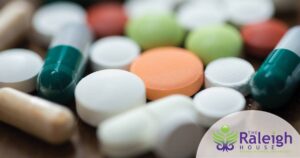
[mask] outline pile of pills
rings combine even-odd
[[[75,102],[77,115],[84,123],[97,128],[97,138],[104,154],[111,157],[134,157],[151,151],[160,158],[187,158],[193,156],[206,129],[225,116],[246,109],[246,97],[252,97],[265,109],[275,109],[283,107],[291,98],[300,84],[300,44],[300,25],[289,29],[287,24],[273,17],[280,0],[201,0],[128,0],[124,2],[102,2],[83,7],[75,1],[47,1],[38,8],[29,0],[20,1],[15,0],[8,3],[0,10],[0,120],[54,145],[64,143],[72,137],[76,128],[76,122],[73,112],[64,106]],[[27,32],[31,32],[30,38],[35,44],[48,49],[47,54],[44,60],[34,50],[15,48]],[[256,73],[251,63],[242,58],[243,49],[250,56],[266,60]],[[289,0],[290,6],[294,0]],[[279,11],[287,10],[283,8]]]

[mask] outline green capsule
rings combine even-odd
[[[274,109],[279,108],[283,106],[288,103],[293,96],[300,83],[300,26],[297,26],[288,31],[276,48],[269,56],[254,76],[251,82],[251,88],[252,94],[255,100],[259,102],[264,108],[269,109]]]
[[[70,101],[74,98],[74,90],[78,82],[81,78],[84,72],[87,61],[87,50],[91,42],[92,38],[91,34],[89,30],[86,25],[80,24],[73,24],[65,27],[62,32],[57,34],[52,43],[48,51],[43,68],[42,69],[38,76],[37,83],[37,87],[38,95],[52,101],[62,103],[66,103]]]

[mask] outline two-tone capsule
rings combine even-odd
[[[281,41],[279,43],[275,49],[269,56],[263,64],[259,69],[253,78],[251,82],[251,89],[253,97],[265,108],[272,109],[281,107],[290,100],[293,95],[295,91],[298,87],[300,82],[300,43],[299,45],[300,37],[300,26],[296,26],[288,31]]]
[[[57,34],[52,43],[46,57],[45,62],[41,71],[38,76],[37,84],[37,90],[39,95],[47,99],[57,102],[62,103],[66,103],[73,99],[74,95],[74,90],[78,82],[82,76],[84,72],[87,61],[88,53],[88,49],[92,40],[92,35],[90,31],[86,25],[82,24],[72,24],[64,27],[61,32]]]

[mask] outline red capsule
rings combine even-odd
[[[263,22],[252,24],[247,25],[242,28],[241,31],[242,36],[246,46],[246,52],[250,55],[255,56],[253,57],[264,58],[268,56],[268,55],[276,46],[285,33],[287,32],[288,28],[287,24],[281,21],[272,19],[274,20],[270,20]]]

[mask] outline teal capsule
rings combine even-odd
[[[254,98],[257,101],[266,109],[274,109],[279,108],[283,106],[288,103],[293,96],[300,83],[300,25],[289,30],[277,46],[274,51],[270,54],[266,60],[254,76],[250,84],[251,86],[251,91]]]
[[[71,101],[74,97],[74,90],[78,82],[81,78],[85,70],[86,62],[87,64],[88,49],[90,45],[92,40],[92,36],[90,31],[86,25],[82,24],[73,24],[67,26],[63,28],[61,32],[56,35],[49,49],[46,57],[45,62],[38,76],[37,81],[37,89],[38,95],[49,100],[60,103],[66,103]]]

